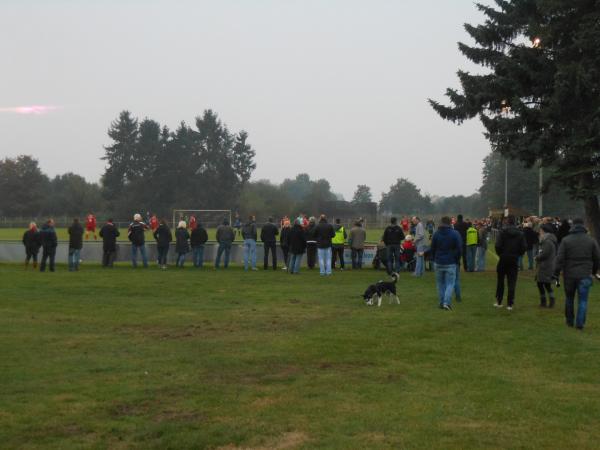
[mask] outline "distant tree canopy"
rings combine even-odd
[[[394,214],[424,214],[432,211],[432,206],[430,197],[426,195],[422,195],[420,189],[412,182],[404,178],[399,178],[387,193],[383,193],[380,203],[380,211],[385,213]]]
[[[366,185],[358,185],[356,190],[353,195],[352,202],[354,204],[360,204],[369,203],[373,201],[370,187]]]

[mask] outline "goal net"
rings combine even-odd
[[[215,228],[221,224],[225,218],[227,219],[231,225],[232,215],[231,210],[205,210],[183,209],[175,209],[173,212],[173,228],[175,230],[179,221],[184,220],[189,227],[191,222],[195,219],[196,223],[201,223],[206,228]]]

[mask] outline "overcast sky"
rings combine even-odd
[[[107,127],[124,108],[140,118],[149,117],[174,129],[181,119],[193,124],[194,117],[211,107],[233,131],[247,130],[257,154],[254,178],[280,182],[301,172],[329,180],[333,189],[349,199],[358,183],[370,185],[376,200],[399,177],[409,178],[425,192],[436,195],[471,194],[480,186],[482,160],[490,150],[477,120],[458,127],[439,118],[426,103],[429,96],[441,100],[446,87],[459,85],[455,74],[458,67],[472,69],[458,52],[456,42],[469,41],[462,23],[482,21],[471,0],[295,0],[219,0],[205,1],[147,0],[63,1],[0,0],[0,54],[2,58],[0,85],[0,157],[32,154],[50,175],[72,171],[96,182],[104,171],[103,146],[108,144]],[[59,107],[44,114],[21,114],[6,108],[40,105]]]

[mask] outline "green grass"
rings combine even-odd
[[[0,375],[0,440],[2,448],[254,448],[319,448],[560,449],[564,448],[597,449],[600,438],[600,312],[592,292],[587,329],[582,333],[563,326],[561,292],[556,310],[540,310],[531,274],[521,275],[515,311],[492,309],[494,273],[463,275],[464,299],[451,313],[438,310],[432,274],[417,280],[403,273],[399,285],[401,306],[365,307],[359,297],[366,286],[384,275],[371,271],[337,273],[326,279],[306,270],[298,276],[263,271],[246,273],[235,267],[228,271],[136,269],[121,265],[113,270],[84,265],[79,273],[69,273],[60,265],[56,273],[25,272],[20,265],[0,265],[0,337],[2,356]]]

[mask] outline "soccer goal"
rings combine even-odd
[[[232,215],[231,210],[209,210],[187,209],[175,209],[173,212],[173,229],[176,228],[179,221],[184,220],[189,228],[190,224],[190,219],[194,218],[197,223],[201,223],[206,228],[215,228],[222,223],[224,219],[228,220],[231,225]]]

